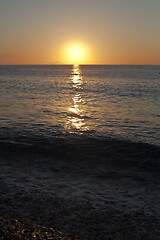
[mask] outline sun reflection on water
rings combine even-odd
[[[77,131],[82,132],[89,130],[87,126],[86,126],[84,114],[84,107],[83,107],[85,103],[81,95],[81,90],[83,90],[83,80],[82,75],[80,69],[78,65],[74,65],[72,71],[70,79],[72,82],[73,91],[74,95],[73,94],[71,105],[68,109],[67,119],[66,122],[66,126],[70,133],[77,132]]]

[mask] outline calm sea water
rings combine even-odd
[[[146,142],[160,146],[160,66],[58,66],[54,65],[52,66],[0,66],[0,81],[1,85],[0,92],[0,128],[0,136],[2,140],[14,141],[18,141],[18,138],[29,143],[29,139],[40,138],[47,139],[51,142],[54,137],[64,137],[70,135],[83,135],[87,136],[116,138],[138,142]]]
[[[0,181],[1,185],[0,189],[1,215],[17,219],[22,222],[33,223],[39,226],[60,226],[64,225],[66,232],[70,231],[76,234],[77,229],[83,229],[85,222],[87,234],[90,238],[91,229],[95,228],[96,236],[105,239],[106,226],[111,222],[111,231],[116,224],[120,227],[117,219],[131,219],[131,229],[138,216],[148,219],[149,223],[153,223],[152,229],[156,228],[158,220],[149,217],[159,216],[160,196],[159,180],[160,170],[160,66],[0,66]],[[96,229],[100,229],[101,235],[97,235]],[[82,234],[79,239],[85,239]]]

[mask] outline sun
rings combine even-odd
[[[59,53],[60,54],[59,58],[61,59],[62,64],[78,64],[78,65],[82,64],[86,64],[90,62],[91,62],[91,51],[89,46],[84,43],[76,42],[78,43],[72,42],[71,42],[63,45],[62,46]]]
[[[79,51],[78,50],[74,50],[73,53],[74,56],[78,56],[79,55]]]

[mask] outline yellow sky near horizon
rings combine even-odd
[[[160,1],[154,0],[137,0],[133,1],[129,0],[84,0],[78,1],[74,0],[64,0],[54,1],[48,0],[44,1],[40,0],[31,1],[19,0],[1,0],[0,5],[0,27],[1,31],[0,48],[0,65],[25,64],[151,64],[160,65],[160,34],[159,30],[160,18],[159,12],[160,8]],[[80,54],[74,57],[73,51],[78,50]]]

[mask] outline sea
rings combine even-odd
[[[81,237],[77,239],[108,239],[111,227],[116,240],[119,233],[123,235],[124,233],[133,234],[133,238],[146,235],[146,228],[151,239],[156,239],[159,234],[155,235],[159,228],[154,219],[160,219],[160,73],[160,66],[112,65],[27,65],[15,66],[0,66],[0,216],[6,219],[14,219],[23,223],[37,224],[35,226],[52,227],[59,231],[72,234]],[[136,230],[132,230],[134,225]]]
[[[149,161],[156,162],[159,166],[160,130],[160,66],[148,65],[19,65],[17,66],[11,65],[9,66],[0,66],[0,141],[3,151],[6,154],[13,151],[13,156],[27,148],[30,153],[43,151],[51,156],[61,156],[63,159],[71,157],[76,159],[75,161],[86,159],[92,155],[105,161],[111,157],[118,159],[119,163],[125,158],[133,158],[143,162],[146,157],[151,156]]]

